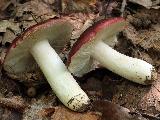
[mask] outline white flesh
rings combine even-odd
[[[30,51],[31,55],[32,54],[36,61],[38,65],[39,65],[47,80],[53,90],[62,103],[69,108],[75,111],[79,111],[89,104],[89,99],[85,92],[82,90],[76,81],[71,74],[67,69],[65,65],[60,58],[53,48],[50,45],[46,39],[35,44]]]
[[[144,84],[147,80],[151,80],[152,78],[152,73],[154,69],[154,67],[150,64],[142,60],[135,58],[130,57],[120,53],[110,47],[102,41],[97,41],[97,43],[95,43],[95,45],[94,49],[91,54],[93,58],[97,60],[100,64],[113,72],[127,79],[137,83]]]

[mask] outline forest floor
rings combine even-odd
[[[158,74],[158,79],[151,85],[144,86],[130,81],[117,75],[106,69],[102,68],[98,68],[90,72],[79,78],[74,77],[93,102],[92,103],[92,107],[83,113],[79,113],[71,111],[64,107],[52,91],[40,70],[32,72],[24,73],[20,76],[12,75],[8,75],[1,64],[0,69],[1,69],[0,76],[0,119],[3,120],[160,120],[160,9],[159,11],[160,2],[153,2],[150,0],[146,0],[146,2],[140,2],[144,0],[138,0],[137,4],[130,0],[125,3],[125,0],[83,0],[62,0],[62,2],[59,0],[0,0],[0,52],[1,54],[0,58],[2,63],[5,55],[5,51],[7,50],[14,39],[30,26],[51,18],[58,18],[65,17],[73,24],[74,28],[70,42],[65,47],[60,55],[63,61],[66,62],[69,51],[73,44],[81,34],[84,31],[90,26],[101,19],[122,16],[126,19],[127,25],[126,29],[118,35],[118,42],[115,47],[116,50],[126,55],[144,60],[151,64],[155,67]]]

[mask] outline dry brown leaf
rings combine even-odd
[[[147,50],[149,49],[153,49],[158,52],[160,52],[160,27],[159,20],[160,20],[158,16],[160,15],[160,12],[155,10],[156,11],[151,11],[154,13],[150,13],[149,9],[148,11],[146,10],[145,12],[141,11],[134,16],[129,15],[127,18],[127,23],[128,23],[127,27],[124,32],[126,37],[135,45],[139,45],[145,49]]]
[[[37,116],[38,115],[42,117],[50,116],[55,112],[55,108],[45,108],[37,112]]]
[[[67,16],[65,16],[65,20],[66,18],[74,27],[74,29],[72,33],[71,39],[77,39],[86,29],[92,25],[94,20],[97,16],[93,14],[89,14],[77,13],[73,13]]]
[[[152,1],[150,0],[128,0],[131,2],[139,4],[144,6],[145,7],[150,8],[152,5]]]
[[[22,120],[22,113],[20,113],[16,111],[3,108],[0,107],[0,119],[3,120]]]
[[[106,100],[105,101],[101,100],[98,100],[93,102],[94,109],[99,111],[102,112],[102,118],[105,120],[105,119],[108,120],[131,120],[132,118],[132,117],[129,113],[130,111],[126,108],[120,106],[112,103]]]
[[[157,27],[158,25],[154,26],[156,27],[158,28],[151,31],[147,30],[143,30],[139,31],[139,32],[134,29],[133,26],[131,26],[129,25],[125,32],[127,33],[127,36],[135,45],[138,44],[145,49],[149,50],[147,49],[152,48],[159,52],[160,52],[160,27]]]
[[[80,5],[82,4],[89,5],[93,5],[98,1],[96,0],[72,0],[74,2],[77,4],[81,4]],[[65,0],[64,1],[65,3],[69,3],[71,0]]]
[[[6,32],[7,27],[8,28],[14,31],[14,33],[18,34],[19,33],[21,32],[19,26],[19,24],[11,21],[6,20],[2,20],[1,22],[0,20],[0,32]]]
[[[74,112],[66,108],[62,107],[56,107],[55,112],[51,117],[51,120],[101,120],[100,115],[99,114],[94,112],[90,112],[80,113]]]
[[[24,3],[25,4],[20,4],[17,6],[16,15],[16,16],[21,17],[23,17],[23,20],[31,20],[29,21],[34,20],[39,18],[37,17],[41,17],[41,21],[43,18],[43,20],[51,18],[52,18],[56,15],[52,12],[54,11],[46,4],[40,0],[33,0],[29,1]]]
[[[128,0],[131,2],[136,3],[145,7],[149,9],[152,8],[156,8],[154,7],[160,3],[160,0]]]
[[[48,4],[54,4],[56,0],[41,0],[44,2]]]
[[[45,115],[47,115],[50,113],[46,112],[47,109],[52,111],[53,105],[56,101],[56,97],[52,95],[48,95],[50,96],[41,96],[38,100],[34,99],[33,98],[30,104],[30,107],[24,111],[23,118],[23,120],[47,120]],[[43,112],[45,111],[46,113]],[[41,114],[42,113],[44,114]]]
[[[27,106],[27,105],[22,98],[23,97],[18,96],[14,96],[11,98],[6,98],[0,97],[0,105],[4,107],[13,109],[17,110],[21,112],[23,112]]]
[[[150,114],[151,115],[155,115],[160,113],[160,73],[158,76],[158,80],[155,81],[152,86],[143,86],[136,84],[131,83],[127,81],[123,82],[122,84],[117,86],[118,89],[116,94],[114,94],[113,99],[112,98],[113,103],[123,104],[123,106],[128,108],[132,111],[138,111],[142,113]]]
[[[3,46],[6,42],[12,43],[12,42],[16,37],[16,35],[10,30],[8,28],[4,34],[2,42]]]
[[[12,0],[0,0],[0,12],[4,10],[8,7]]]
[[[91,7],[94,8],[97,1],[98,0],[64,0],[63,3],[63,7],[62,5],[63,12],[67,13],[68,11],[69,13],[75,11],[81,12],[79,11],[88,12],[92,10],[90,9]]]
[[[154,83],[148,92],[143,96],[138,105],[139,105],[139,107],[143,110],[149,112],[147,113],[152,113],[153,111],[153,114],[155,110],[156,111],[160,112],[160,73],[158,76],[158,80],[154,82]]]
[[[94,5],[95,4],[97,0],[72,0],[75,1],[77,3],[83,3],[87,5]]]
[[[0,44],[2,41],[2,36],[0,36]]]

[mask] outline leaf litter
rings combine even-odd
[[[116,108],[119,115],[119,120],[141,120],[148,120],[153,119],[158,120],[158,114],[160,110],[159,96],[160,90],[159,78],[152,86],[142,86],[129,82],[118,76],[106,70],[100,68],[88,74],[81,78],[76,78],[79,80],[82,87],[93,100],[93,108],[84,113],[77,113],[69,110],[61,105],[54,94],[49,93],[50,90],[47,89],[45,94],[42,93],[34,98],[29,98],[22,91],[25,90],[20,88],[20,92],[15,93],[22,96],[23,101],[30,107],[25,108],[23,114],[19,119],[30,120],[49,120],[47,119],[59,120],[63,119],[70,120],[99,120],[103,119],[112,120],[117,120],[112,116],[117,116],[116,112],[109,113],[110,109]],[[0,22],[0,33],[1,51],[5,51],[7,49],[6,42],[11,43],[14,38],[28,27],[47,19],[57,17],[65,17],[74,25],[74,29],[71,41],[62,52],[62,58],[64,61],[70,49],[73,44],[83,31],[84,31],[96,21],[104,17],[103,14],[107,15],[107,17],[119,15],[122,2],[117,0],[110,2],[108,8],[105,7],[108,6],[107,2],[96,0],[74,0],[71,2],[67,0],[62,1],[62,11],[56,12],[57,4],[55,4],[56,0],[32,0],[20,1],[10,0],[6,1],[2,0],[2,4],[0,6],[0,13],[2,20]],[[119,44],[115,47],[121,52],[147,61],[155,65],[157,69],[160,69],[160,47],[159,42],[160,34],[160,19],[159,17],[160,13],[158,9],[159,4],[158,1],[154,1],[148,0],[144,2],[141,0],[136,1],[136,3],[142,5],[141,7],[135,4],[134,3],[135,8],[130,6],[130,2],[134,2],[131,0],[125,4],[126,8],[123,12],[124,18],[125,16],[128,23],[127,28],[120,37]],[[16,85],[21,86],[21,82],[29,80],[28,82],[25,82],[25,86],[31,87],[37,85],[32,82],[36,79],[44,79],[43,76],[38,76],[32,73],[19,77],[13,76],[7,77],[4,71],[2,69],[1,78],[10,81],[18,79],[15,83]],[[6,93],[13,93],[14,95],[15,90],[6,87],[0,91],[2,91],[2,100],[9,101],[16,106],[2,104],[3,108],[6,112],[3,112],[3,116],[9,113],[15,115],[15,113],[12,109],[10,110],[7,108],[15,108],[18,106],[23,108],[23,104],[18,104],[19,102],[12,96],[7,98]],[[104,99],[109,99],[112,103],[104,101]],[[1,60],[3,60],[4,52],[1,56]],[[141,116],[146,114],[145,118]],[[7,117],[3,117],[2,119],[7,119]],[[122,109],[128,110],[124,112]],[[62,12],[62,14],[58,13]]]

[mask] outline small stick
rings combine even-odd
[[[108,12],[107,14],[107,10],[111,1],[112,0],[107,0],[107,6],[103,8],[105,8],[105,12],[104,10],[105,14],[105,18],[107,18]]]
[[[57,11],[57,12],[61,13],[62,11],[62,0],[55,0],[56,5],[57,9],[56,7]]]
[[[123,17],[123,13],[125,9],[125,7],[127,3],[127,1],[125,0],[122,1],[121,10],[120,9],[121,13],[121,17]]]
[[[21,97],[17,96],[15,96],[11,98],[6,98],[0,97],[0,106],[9,108],[14,109],[22,113],[25,109],[25,108],[29,106],[25,104]]]

